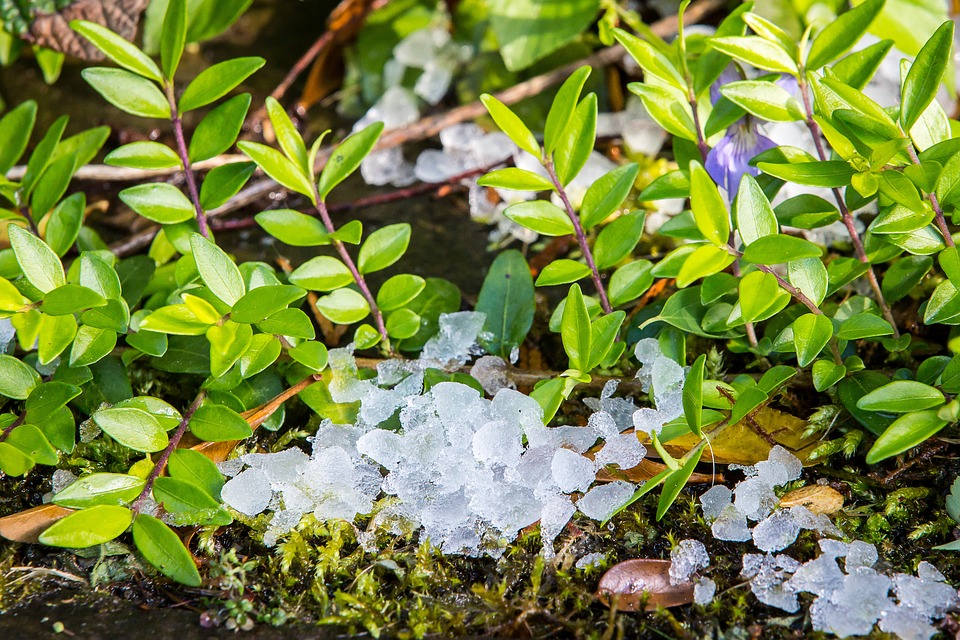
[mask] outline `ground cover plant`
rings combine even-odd
[[[171,0],[153,13],[143,49],[96,21],[73,20],[70,32],[110,63],[83,68],[82,77],[110,106],[169,133],[105,148],[111,132],[99,126],[66,137],[66,115],[40,131],[37,102],[21,101],[0,117],[0,186],[8,247],[0,250],[0,469],[5,503],[0,534],[15,543],[1,557],[0,607],[10,607],[45,580],[74,579],[103,587],[132,581],[178,592],[206,625],[249,630],[257,624],[318,623],[355,633],[415,636],[497,632],[508,635],[869,635],[921,638],[955,631],[960,480],[952,449],[960,413],[960,257],[953,236],[960,204],[960,143],[946,109],[954,89],[954,24],[930,8],[923,39],[882,39],[899,4],[878,0],[792,10],[778,18],[749,2],[730,7],[709,29],[691,29],[705,4],[680,3],[670,34],[616,2],[527,3],[572,11],[562,29],[546,14],[530,39],[514,31],[525,3],[483,3],[498,49],[477,56],[477,66],[503,68],[473,87],[477,103],[442,121],[440,146],[407,163],[395,133],[444,98],[477,44],[451,39],[449,23],[467,11],[417,3],[373,3],[348,67],[344,112],[355,111],[351,133],[312,133],[273,96],[256,106],[242,87],[266,63],[262,57],[226,58],[187,78],[180,68],[188,45],[219,30],[183,0]],[[472,213],[493,223],[492,260],[479,291],[465,292],[448,279],[430,276],[407,256],[415,225],[392,220],[371,230],[358,207],[337,207],[361,179],[408,198],[412,181],[462,186]],[[559,88],[533,105],[518,73],[594,38],[606,47],[587,62],[626,60],[638,77],[626,84],[645,137],[620,128],[609,145],[611,87],[589,63],[548,73]],[[141,251],[109,246],[89,219],[85,192],[75,181],[96,160],[136,176],[114,199],[152,225]],[[303,261],[236,260],[227,230],[255,225],[280,256],[296,248]],[[238,200],[275,187],[287,197],[224,224]],[[391,24],[406,24],[386,46],[362,48]],[[46,549],[32,565],[22,554]]]

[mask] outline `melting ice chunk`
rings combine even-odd
[[[710,558],[703,543],[695,540],[687,539],[679,542],[671,552],[671,564],[669,570],[670,584],[677,584],[688,582],[693,574],[703,568],[707,568],[710,564]]]
[[[247,469],[228,481],[224,486],[221,492],[222,501],[232,508],[248,516],[256,516],[265,510],[269,504],[272,497],[272,492],[269,479],[265,473],[258,469]]]
[[[608,484],[593,487],[576,503],[579,510],[586,516],[599,521],[606,520],[633,495],[635,488],[632,484],[621,481],[616,481]]]

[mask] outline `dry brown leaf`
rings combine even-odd
[[[38,13],[30,27],[29,39],[36,44],[85,60],[103,60],[103,54],[87,40],[71,29],[69,23],[73,20],[86,20],[102,25],[115,32],[125,39],[130,40],[134,38],[141,15],[148,5],[148,0],[79,0],[72,3],[59,12],[50,14]]]
[[[603,603],[620,611],[637,612],[643,605],[648,612],[659,607],[671,607],[688,604],[693,601],[694,586],[690,581],[674,585],[670,583],[669,572],[671,562],[667,560],[647,559],[635,559],[619,563],[606,572],[599,582],[597,596]]]
[[[0,518],[0,536],[14,542],[29,543],[37,543],[39,535],[52,524],[62,518],[75,512],[71,509],[65,508],[52,504],[44,504],[36,507]]]
[[[804,506],[814,514],[832,514],[840,510],[844,503],[844,497],[840,492],[827,485],[815,485],[804,486],[789,492],[780,499],[780,507]]]
[[[754,430],[745,420],[726,427],[711,441],[712,449],[704,450],[703,462],[713,461],[717,464],[733,464],[752,465],[767,459],[773,444]],[[773,442],[781,445],[804,462],[809,454],[817,446],[818,441],[815,435],[803,440],[802,435],[807,425],[806,421],[786,413],[767,407],[763,407],[753,414],[754,422]],[[664,444],[665,449],[672,455],[679,457],[701,442],[700,438],[691,433]],[[656,452],[649,448],[652,455]]]
[[[636,484],[650,479],[667,468],[664,464],[644,458],[637,466],[626,470],[612,470],[602,469],[598,471],[596,478],[597,482],[610,482],[618,480],[625,480]],[[692,473],[686,484],[724,483],[722,474],[713,475],[697,473]],[[588,452],[586,456],[592,459],[593,454]]]

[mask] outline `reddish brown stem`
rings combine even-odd
[[[367,301],[377,329],[381,336],[385,345],[389,346],[389,340],[382,313],[377,305],[376,300],[364,278],[342,242],[338,240],[333,240],[333,244],[347,268],[351,273],[363,296]],[[320,198],[315,186],[314,191],[314,197],[317,203],[316,210],[329,234],[333,234],[336,230],[328,211],[325,202]]]
[[[894,339],[899,338],[900,334],[891,309],[883,294],[875,272],[865,251],[862,241],[856,228],[854,219],[848,208],[839,188],[833,187],[832,191],[839,210],[841,214],[841,220],[848,232],[857,257],[863,264],[867,265],[867,278],[879,306],[884,317],[891,326]],[[801,70],[798,80],[798,86],[802,96],[805,112],[805,123],[813,139],[820,161],[827,161],[827,155],[822,142],[820,129],[813,117],[813,110],[807,85]]]
[[[944,238],[944,241],[948,247],[955,247],[954,241],[947,225],[946,219],[935,192],[929,192],[928,198],[935,213],[936,223]],[[921,164],[913,144],[909,144],[907,148],[912,162],[916,165]]]
[[[180,422],[147,478],[144,486],[140,494],[131,506],[131,510],[138,513],[151,493],[155,481],[163,472],[170,457],[185,434],[192,416],[200,406],[205,396],[205,392],[201,391],[182,417]]]
[[[183,166],[190,199],[195,209],[195,214],[199,231],[206,239],[211,237],[206,215],[201,204],[195,174],[192,168],[187,145],[185,139],[183,125],[178,109],[172,84],[166,84],[166,93],[171,111],[171,120],[177,147],[177,152]]]
[[[579,246],[586,262],[591,271],[591,276],[598,293],[603,311],[608,314],[613,311],[606,293],[602,280],[587,242],[586,236],[578,215],[574,210],[554,168],[552,161],[547,161],[544,166],[563,204],[567,214],[572,223]]]

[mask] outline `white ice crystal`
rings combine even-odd
[[[703,543],[699,541],[687,539],[679,542],[671,551],[671,564],[669,570],[670,584],[678,584],[688,582],[697,571],[709,567],[710,563],[710,558]]]

